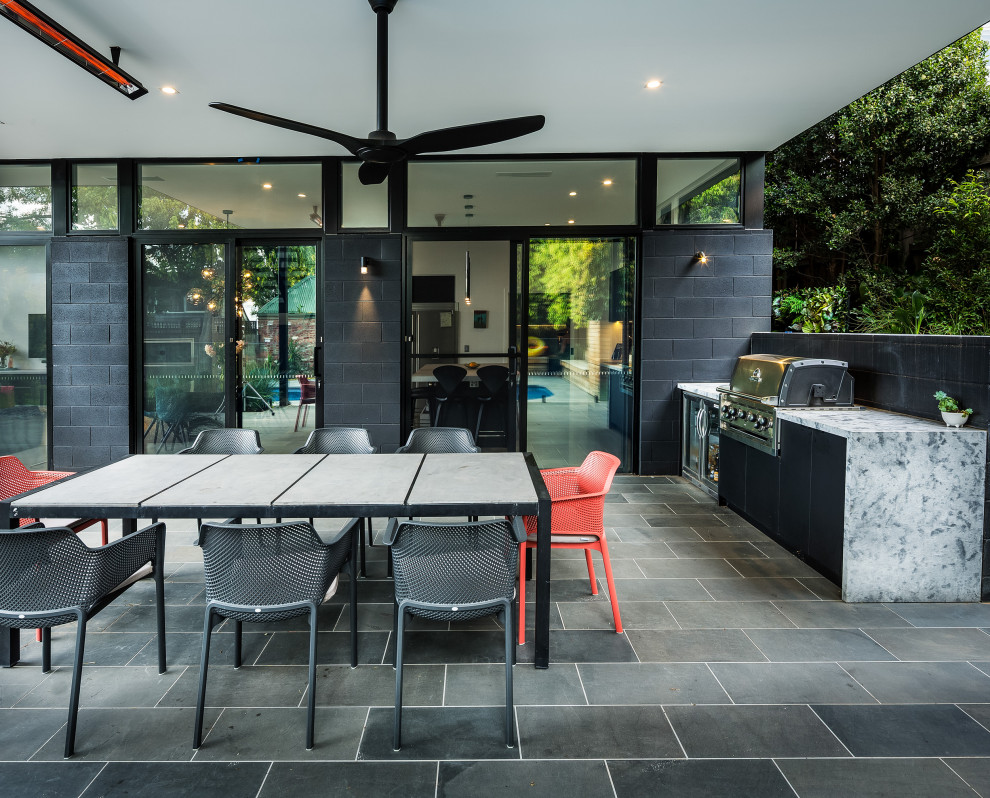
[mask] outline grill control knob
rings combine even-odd
[[[755,421],[756,417],[753,413],[749,413],[746,417],[747,421],[751,422]]]
[[[766,425],[768,420],[764,417],[760,416],[761,417],[757,417],[756,422],[758,427],[761,427]]]

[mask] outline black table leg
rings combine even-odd
[[[122,537],[133,533],[137,531],[137,518],[122,518]]]
[[[539,513],[537,527],[536,605],[535,628],[535,645],[534,666],[539,669],[547,669],[549,665],[550,586],[551,522],[551,503],[548,495],[539,498]]]
[[[18,628],[10,628],[0,627],[0,667],[7,668],[14,666],[19,660],[20,638]]]

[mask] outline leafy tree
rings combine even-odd
[[[986,45],[978,31],[964,37],[781,146],[767,158],[766,225],[775,231],[775,275],[778,289],[862,281],[891,296],[905,286],[905,279],[925,271],[925,251],[938,236],[944,221],[934,211],[945,204],[953,185],[990,147],[990,88],[987,84]]]
[[[0,231],[49,231],[52,227],[52,192],[50,186],[0,186]]]
[[[736,172],[687,200],[681,205],[679,217],[684,224],[706,224],[739,223],[740,172]]]

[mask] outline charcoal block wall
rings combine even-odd
[[[737,356],[749,351],[749,337],[755,332],[770,330],[771,306],[772,230],[686,231],[682,229],[643,233],[641,328],[642,346],[640,361],[641,377],[640,474],[679,474],[680,431],[678,382],[708,382],[728,379]],[[694,256],[703,251],[709,258],[708,264],[699,264]]]
[[[848,362],[850,372],[855,379],[855,395],[857,403],[914,416],[941,420],[933,394],[941,389],[975,411],[970,420],[971,425],[986,429],[990,418],[990,336],[940,336],[766,333],[752,336],[751,351],[838,359]],[[988,451],[984,512],[983,601],[990,600],[990,451]]]
[[[328,425],[361,426],[368,430],[374,443],[384,451],[393,451],[399,444],[401,403],[400,399],[402,246],[401,236],[348,236],[324,239],[324,320],[323,335],[324,423]],[[360,274],[360,260],[362,256],[374,259],[367,275]]]
[[[52,421],[53,467],[57,469],[75,469],[106,464],[129,454],[128,245],[125,238],[67,237],[53,239],[51,248],[52,332]]]

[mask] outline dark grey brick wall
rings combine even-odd
[[[400,445],[400,364],[402,352],[400,330],[401,312],[401,236],[378,236],[326,238],[324,252],[324,326],[323,331],[324,425],[362,426],[368,430],[374,443],[388,452]],[[363,255],[375,260],[368,276],[360,274],[360,259]]]
[[[643,233],[641,330],[642,334],[639,474],[679,474],[679,420],[680,398],[675,385],[683,381],[709,382],[728,379],[736,357],[748,351],[750,334],[770,329],[772,230],[685,231],[672,230]],[[710,257],[707,265],[696,264],[693,256],[701,250]]]
[[[52,362],[53,398],[51,409],[53,430],[53,466],[57,469],[75,469],[106,464],[129,454],[128,279],[128,248],[126,239],[94,237],[53,238],[52,247]]]

